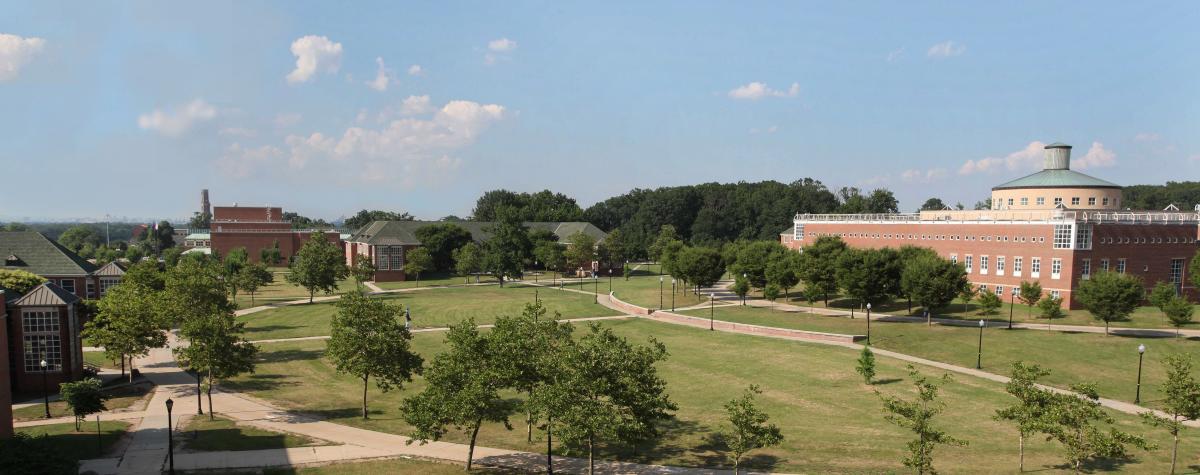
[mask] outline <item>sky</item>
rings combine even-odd
[[[199,190],[209,188],[214,205],[270,205],[329,220],[364,208],[408,211],[423,219],[469,214],[476,198],[485,190],[556,191],[575,197],[583,207],[633,189],[714,182],[819,179],[829,187],[890,188],[909,212],[931,196],[968,205],[987,197],[991,186],[1039,170],[1043,143],[1073,144],[1073,169],[1125,185],[1200,178],[1200,5],[1195,2],[474,2],[0,2],[0,219],[184,219],[199,207]]]

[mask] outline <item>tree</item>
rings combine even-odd
[[[365,282],[371,281],[374,277],[376,270],[375,266],[370,259],[364,256],[359,256],[359,258],[355,259],[352,266],[349,269],[349,274],[356,283],[356,288],[361,289]]]
[[[1164,311],[1165,318],[1165,310],[1163,310],[1168,301],[1175,297],[1177,294],[1175,286],[1168,282],[1162,281],[1158,281],[1152,289],[1147,298],[1150,304],[1160,309],[1160,311]]]
[[[211,223],[211,213],[206,211],[207,212],[194,212],[192,217],[189,221],[188,226],[191,229],[210,229]]]
[[[232,249],[222,258],[223,270],[223,277],[230,293],[230,298],[235,300],[239,289],[239,275],[244,267],[249,264],[249,256],[245,247],[237,247]]]
[[[675,256],[677,271],[676,275],[695,287],[698,293],[700,287],[706,287],[714,285],[722,276],[725,268],[719,251],[713,248],[703,247],[686,247]]]
[[[897,287],[892,274],[887,270],[898,258],[895,252],[888,249],[848,249],[840,253],[835,262],[835,277],[839,287],[843,289],[847,295],[855,299],[858,305],[870,303],[877,304],[889,294],[889,290]]]
[[[924,255],[911,260],[907,262],[902,273],[901,286],[912,299],[930,313],[935,309],[942,308],[952,301],[961,291],[964,287],[970,285],[966,278],[965,270],[962,266],[936,256]]]
[[[124,282],[108,289],[97,305],[98,314],[85,323],[83,334],[95,345],[103,348],[107,358],[121,361],[123,370],[127,357],[131,364],[134,357],[147,355],[152,348],[160,348],[166,345],[167,339],[165,330],[168,326],[159,308],[161,300],[157,292],[128,282]],[[128,379],[133,382],[132,367]]]
[[[1179,336],[1181,327],[1191,322],[1194,309],[1193,305],[1185,298],[1181,296],[1172,297],[1163,307],[1163,310],[1171,324],[1177,328],[1177,337]]]
[[[1162,361],[1168,377],[1161,387],[1165,397],[1162,403],[1162,409],[1171,417],[1163,417],[1150,410],[1141,414],[1142,418],[1152,426],[1165,428],[1173,436],[1171,466],[1171,474],[1175,473],[1180,431],[1186,428],[1185,422],[1200,419],[1200,385],[1192,375],[1192,363],[1189,356],[1181,354],[1170,354]]]
[[[919,211],[940,211],[945,209],[949,207],[939,198],[933,197],[928,199],[923,203],[919,209]]]
[[[210,420],[215,419],[212,397],[212,390],[221,381],[254,370],[258,347],[241,337],[246,323],[237,321],[232,311],[226,309],[184,321],[180,334],[189,340],[189,345],[174,348],[175,356],[188,368],[205,377]]]
[[[743,299],[743,303],[750,289],[749,282],[747,279],[737,275],[731,289],[739,298]]]
[[[774,302],[779,298],[782,292],[778,286],[774,283],[770,283],[764,288],[763,293],[763,297],[772,303],[773,307]]]
[[[552,241],[541,241],[534,246],[532,253],[534,258],[544,269],[561,271],[567,266],[564,254],[563,247],[556,242]]]
[[[1029,281],[1022,281],[1020,285],[1018,298],[1027,305],[1029,316],[1032,316],[1032,310],[1034,305],[1038,304],[1042,297],[1042,289],[1039,281],[1027,282]]]
[[[182,257],[184,251],[181,247],[175,246],[166,249],[161,252],[160,255],[164,263],[168,267],[174,267]]]
[[[592,270],[592,264],[596,259],[596,242],[594,238],[582,232],[577,232],[568,237],[568,241],[567,246],[563,254],[568,269],[582,269],[589,272]]]
[[[64,246],[74,251],[80,251],[84,246],[89,245],[93,248],[101,246],[104,242],[104,238],[97,228],[92,225],[81,224],[69,227],[58,237],[57,241]]]
[[[790,300],[790,289],[799,284],[800,280],[797,272],[799,266],[800,254],[796,252],[785,251],[785,254],[780,255],[777,259],[768,264],[766,271],[767,282],[777,284],[784,292],[785,303]]]
[[[974,210],[992,210],[992,200],[990,197],[983,200],[976,202],[973,207]]]
[[[982,292],[979,298],[980,310],[980,314],[985,315],[995,315],[1003,303],[999,296],[990,292]]]
[[[111,397],[102,391],[102,382],[96,378],[86,378],[79,381],[60,383],[60,396],[75,417],[75,430],[80,432],[82,421],[89,415],[106,410],[105,401]]]
[[[236,277],[236,287],[251,294],[253,307],[255,300],[255,295],[259,288],[270,283],[274,282],[274,276],[263,263],[255,263],[247,265],[240,270]]]
[[[909,401],[893,396],[883,396],[877,389],[876,393],[883,402],[887,420],[901,427],[911,430],[917,438],[906,443],[909,453],[903,460],[903,465],[916,469],[918,474],[936,473],[933,467],[933,451],[939,445],[967,445],[967,442],[953,437],[933,425],[933,418],[944,410],[944,404],[937,400],[940,384],[921,375],[912,365],[908,365],[909,373],[917,392],[917,400]],[[942,381],[949,381],[949,375],[944,375]]]
[[[331,336],[328,341],[326,353],[339,373],[349,374],[361,380],[363,385],[362,418],[368,419],[367,392],[372,376],[379,390],[402,389],[404,382],[411,382],[413,374],[422,374],[423,359],[410,349],[411,334],[400,320],[402,310],[379,299],[351,292],[343,295],[336,304],[336,310],[331,323]]]
[[[756,395],[761,394],[761,389],[756,385],[750,385],[740,398],[736,398],[727,402],[724,406],[730,423],[730,427],[722,431],[721,435],[728,448],[730,458],[733,463],[735,475],[738,473],[740,462],[743,457],[752,450],[774,446],[780,444],[783,440],[783,436],[778,426],[769,422],[769,415],[757,407],[755,401]]]
[[[174,228],[168,221],[164,220],[152,227],[148,228],[142,236],[143,242],[149,246],[151,253],[156,255],[160,252],[175,245],[174,240]]]
[[[648,249],[648,255],[650,259],[656,262],[661,262],[663,252],[671,241],[681,241],[674,226],[669,224],[664,224],[661,227],[655,239]]]
[[[959,300],[963,302],[963,309],[964,315],[968,310],[968,306],[971,301],[979,297],[980,291],[978,288],[973,285],[967,285],[961,289],[958,295]]]
[[[52,441],[48,435],[31,436],[21,432],[16,432],[11,437],[0,439],[0,467],[15,468],[15,472],[26,474],[51,474],[66,475],[78,473],[78,463],[72,458],[64,457],[62,444],[58,441]],[[9,223],[10,226],[17,223]]]
[[[873,353],[870,349],[869,345],[864,345],[857,361],[856,372],[863,377],[866,384],[873,384],[873,380],[876,374],[875,363],[875,357]]]
[[[608,250],[609,258],[611,263],[623,263],[631,256],[631,243],[629,243],[624,233],[617,229],[612,229],[604,240],[604,243]]]
[[[807,288],[820,294],[826,305],[828,305],[829,295],[837,292],[838,286],[836,275],[837,261],[840,254],[846,250],[847,246],[839,237],[831,236],[819,236],[812,245],[806,247],[799,262],[800,276]]]
[[[560,316],[556,311],[554,318],[545,318],[547,311],[543,303],[539,301],[525,306],[521,316],[515,317],[501,316],[497,318],[489,338],[502,376],[513,389],[526,394],[525,404],[527,428],[527,441],[531,442],[534,417],[531,400],[534,389],[548,382],[551,365],[544,363],[554,360],[553,353],[570,341],[572,327],[568,324],[561,324],[557,321]]]
[[[740,248],[737,253],[736,262],[730,263],[729,271],[736,275],[746,275],[752,287],[763,288],[767,283],[768,279],[767,275],[769,265],[775,262],[780,261],[787,251],[782,245],[775,241],[756,241],[748,243]]]
[[[343,252],[325,238],[324,233],[312,233],[309,239],[305,242],[292,260],[290,267],[291,272],[287,275],[287,281],[304,288],[310,293],[310,304],[316,291],[321,291],[327,294],[333,293],[337,288],[339,280],[345,278],[349,271],[345,265]]]
[[[23,294],[48,281],[47,279],[24,270],[16,269],[0,269],[0,286],[18,293]]]
[[[481,265],[483,270],[499,279],[502,287],[505,280],[521,276],[524,263],[531,250],[531,244],[529,240],[528,229],[513,210],[500,210],[495,221],[490,230],[492,237],[488,241],[484,242]]]
[[[473,240],[471,233],[461,226],[450,223],[440,223],[420,227],[414,233],[423,248],[427,250],[432,258],[432,267],[428,270],[448,271],[452,270],[453,264],[452,252]]]
[[[482,263],[482,252],[479,246],[472,242],[464,245],[453,252],[453,258],[455,262],[455,271],[460,275],[469,283],[469,275],[480,272]]]
[[[1190,262],[1188,271],[1194,287],[1200,287],[1200,251],[1199,249]]]
[[[546,190],[532,194],[528,193],[518,193],[502,189],[485,192],[478,200],[472,213],[474,221],[494,221],[505,210],[515,213],[520,221],[579,221],[582,217],[582,211],[574,199],[562,194]]]
[[[1075,384],[1070,387],[1072,393],[1051,393],[1052,402],[1048,404],[1047,427],[1043,431],[1049,438],[1062,444],[1069,465],[1078,473],[1084,461],[1099,458],[1120,458],[1129,456],[1129,446],[1148,450],[1152,448],[1141,436],[1133,435],[1110,427],[1106,433],[1096,423],[1112,424],[1113,419],[1099,404],[1099,395],[1094,386],[1090,384]]]
[[[552,426],[562,442],[569,447],[586,448],[589,461],[589,474],[594,472],[594,454],[597,442],[632,445],[655,439],[659,434],[658,423],[668,418],[676,406],[667,395],[665,381],[658,375],[655,365],[667,357],[666,346],[651,338],[646,346],[634,346],[626,338],[615,335],[610,328],[592,324],[588,333],[570,345],[564,347],[552,367],[550,381],[533,392],[533,403],[547,418],[548,427]]]
[[[419,288],[419,281],[421,272],[427,271],[433,269],[433,259],[428,250],[423,247],[416,247],[406,251],[404,268],[406,275],[409,274],[416,276],[416,284]]]
[[[1062,299],[1051,295],[1047,295],[1038,301],[1037,305],[1039,309],[1041,317],[1051,321],[1056,318],[1063,318],[1065,315],[1061,307]]]
[[[1038,365],[1027,365],[1020,361],[1015,361],[1013,365],[1011,378],[1006,385],[1006,391],[1017,399],[1017,403],[997,410],[994,419],[1010,421],[1016,424],[1019,435],[1019,471],[1024,472],[1024,456],[1025,440],[1033,434],[1047,430],[1047,415],[1053,400],[1049,391],[1041,388],[1037,384],[1037,380],[1041,377],[1048,375],[1049,371],[1041,369]]]
[[[1145,292],[1141,280],[1133,275],[1113,272],[1102,272],[1089,279],[1081,281],[1075,293],[1075,298],[1097,319],[1104,321],[1105,325],[1105,334],[1108,335],[1110,322],[1128,320],[1130,314],[1134,311],[1144,298]]]
[[[272,247],[260,249],[260,261],[270,266],[275,266],[282,262],[282,255],[279,246],[278,240],[275,240]]]
[[[500,422],[511,431],[508,416],[514,409],[514,405],[499,394],[506,384],[489,337],[480,333],[473,319],[469,318],[451,326],[445,341],[445,350],[437,354],[425,374],[427,386],[421,393],[404,401],[402,411],[406,422],[414,427],[412,439],[424,443],[429,440],[438,441],[447,431],[447,427],[452,426],[468,433],[470,438],[467,461],[467,471],[471,469],[477,436],[483,422]]]
[[[343,228],[347,229],[353,232],[375,221],[413,221],[415,218],[410,214],[406,212],[393,212],[378,210],[370,210],[362,209],[350,218],[346,218],[343,222]]]

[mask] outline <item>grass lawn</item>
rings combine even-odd
[[[192,417],[187,425],[181,429],[182,448],[189,451],[232,451],[289,448],[319,445],[312,439],[299,435],[270,431],[246,425],[240,425],[229,419],[218,416],[212,420],[207,415]]]
[[[673,400],[680,406],[675,419],[663,425],[664,436],[656,446],[640,447],[635,455],[627,449],[605,448],[600,457],[672,465],[708,467],[727,465],[712,437],[724,425],[723,403],[735,397],[749,384],[761,385],[760,405],[784,431],[783,446],[751,452],[748,466],[761,470],[820,473],[904,472],[901,460],[910,434],[884,420],[881,405],[873,390],[914,396],[902,363],[886,358],[878,359],[879,385],[867,387],[853,370],[857,352],[850,349],[707,331],[640,320],[629,320],[604,323],[637,343],[652,335],[665,344],[671,356],[659,366]],[[358,415],[359,381],[337,374],[323,358],[324,343],[308,341],[264,345],[257,373],[237,378],[229,385],[285,406],[353,426],[402,434],[409,432],[398,411],[401,400],[422,388],[420,379],[402,391],[384,393],[370,388],[371,419],[363,421]],[[936,467],[946,473],[992,473],[1016,468],[1017,433],[1012,426],[990,419],[995,410],[1012,401],[1000,384],[958,375],[942,390],[947,408],[935,421],[950,434],[970,441],[970,446],[937,449]],[[543,450],[544,442],[536,432],[533,444],[526,443],[520,415],[512,417],[516,430],[506,431],[501,424],[486,424],[479,436],[480,445],[534,451]],[[1053,469],[1063,462],[1058,447],[1037,437],[1027,443],[1026,464],[1031,469]],[[1165,449],[1149,453],[1137,452],[1133,461],[1111,463],[1114,468],[1140,473],[1164,472],[1168,459]],[[1136,416],[1115,414],[1117,427],[1147,435],[1162,448],[1170,446],[1164,432],[1146,428]],[[443,335],[419,334],[413,346],[428,359],[440,348]],[[1188,431],[1180,446],[1186,465],[1200,447],[1195,435]],[[445,440],[463,443],[468,437],[461,431],[451,431]],[[922,367],[924,374],[936,376],[942,372]]]
[[[83,353],[84,360],[85,364],[90,364],[101,368],[120,369],[120,364],[108,359],[104,356],[104,352],[100,351],[93,352],[89,351]]]
[[[76,432],[74,423],[54,424],[21,428],[17,428],[16,432],[33,436],[46,435],[45,441],[58,454],[63,458],[74,461],[102,457],[111,447],[130,427],[129,423],[121,421],[103,421],[100,425],[100,441],[97,440],[96,423],[94,419],[82,425],[80,432]]]
[[[660,287],[659,276],[655,273],[651,273],[643,268],[633,273],[628,280],[614,276],[612,280],[612,288],[618,299],[640,306],[648,308],[660,308]],[[690,293],[679,284],[675,289],[675,304],[676,308],[700,304],[707,301],[708,297],[704,295],[698,297],[694,293]],[[671,308],[672,302],[672,277],[666,274],[663,278],[661,293],[662,299],[662,308]],[[607,278],[602,278],[600,282],[600,292],[607,292]],[[653,271],[657,273],[657,266],[653,266]]]
[[[428,475],[461,475],[464,471],[464,466],[459,464],[428,461],[402,458],[395,459],[360,462],[347,462],[313,467],[293,468],[271,468],[263,469],[262,475],[372,475],[386,473],[418,473]],[[473,465],[472,473],[489,474],[499,474],[522,473],[513,471],[482,468]]]
[[[295,300],[309,297],[308,291],[302,287],[287,282],[286,278],[290,271],[286,268],[272,268],[271,271],[274,277],[274,282],[259,289],[253,297],[245,292],[239,292],[234,300],[239,308],[248,308],[256,305]],[[355,288],[355,283],[351,278],[339,281],[337,292],[343,292]],[[325,294],[318,292],[316,296],[321,296]]]
[[[105,402],[105,406],[110,410],[126,408],[144,399],[152,390],[154,386],[148,382],[108,389],[105,391],[113,397]],[[44,419],[45,410],[42,404],[36,405],[14,410],[13,415],[13,421],[24,421]],[[63,417],[72,415],[64,401],[51,401],[49,405],[51,417]]]
[[[518,285],[507,285],[502,288],[498,286],[468,287],[424,290],[381,295],[390,303],[409,306],[414,328],[443,327],[471,316],[480,324],[492,322],[497,315],[519,315],[527,303],[532,303],[536,295],[547,306],[549,313],[560,312],[563,318],[573,318],[614,315],[618,313],[595,303],[591,295]],[[239,320],[246,322],[246,338],[253,340],[329,335],[331,318],[336,309],[332,302],[283,307],[241,316]]]
[[[1044,330],[1010,330],[990,327],[984,330],[983,351],[983,369],[1007,375],[1012,362],[1019,360],[1035,363],[1054,372],[1043,381],[1063,388],[1078,382],[1095,382],[1104,397],[1132,402],[1135,397],[1138,362],[1137,345],[1144,344],[1148,347],[1143,367],[1142,404],[1155,406],[1160,398],[1158,387],[1166,376],[1160,361],[1168,354],[1184,352],[1200,357],[1200,348],[1194,340],[1171,338],[1136,338],[1102,334],[1051,332]],[[979,329],[970,327],[928,326],[918,323],[882,322],[874,319],[871,326],[871,341],[873,346],[962,366],[974,367],[978,350]],[[863,318],[852,319],[749,307],[735,306],[715,309],[716,319],[752,324],[846,334],[866,334],[866,322]],[[708,310],[684,312],[694,316],[708,317]]]
[[[401,289],[421,287],[436,286],[461,285],[468,283],[495,283],[499,281],[494,277],[489,275],[480,275],[477,280],[475,276],[467,278],[447,272],[431,272],[427,273],[422,273],[420,281],[413,280],[394,282],[375,282],[376,286],[385,290]]]

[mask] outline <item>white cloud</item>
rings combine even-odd
[[[401,114],[406,115],[418,115],[427,113],[432,110],[429,95],[424,95],[422,96],[410,96],[403,100],[401,110]]]
[[[901,173],[901,179],[907,183],[929,183],[940,180],[946,177],[948,173],[946,169],[942,168],[934,168],[925,170],[912,169],[906,170]]]
[[[518,46],[516,41],[506,38],[494,39],[488,43],[488,49],[491,51],[503,53],[509,53],[515,50]]]
[[[138,124],[140,128],[157,132],[167,136],[178,136],[186,132],[198,123],[207,121],[216,117],[217,111],[215,107],[198,98],[182,107],[166,111],[159,109],[147,114],[143,114],[138,117]]]
[[[274,125],[279,128],[286,128],[298,124],[302,119],[302,115],[298,113],[281,113],[276,115],[273,121]]]
[[[366,84],[373,89],[381,92],[386,91],[390,83],[393,82],[392,73],[386,66],[381,56],[376,58],[377,68],[376,77],[370,81],[366,81]]]
[[[296,69],[286,76],[288,83],[298,83],[308,81],[315,74],[319,72],[330,73],[336,73],[340,67],[342,52],[342,45],[331,41],[325,36],[308,35],[295,40],[291,46],[291,52],[296,58]]]
[[[932,46],[927,50],[927,57],[942,58],[958,56],[966,52],[967,46],[953,41],[946,41]]]
[[[1072,168],[1084,169],[1110,167],[1116,164],[1116,154],[1110,150],[1106,149],[1102,143],[1094,141],[1088,151],[1083,157],[1073,158],[1071,161]]]
[[[0,33],[0,82],[16,78],[20,71],[35,55],[41,51],[45,43],[44,39],[34,37],[24,38],[16,35]]]
[[[905,52],[905,48],[901,48],[890,52],[889,53],[886,58],[886,61],[890,63],[897,61],[902,58]]]
[[[969,175],[977,173],[994,173],[1002,168],[1011,171],[1022,169],[1033,169],[1043,162],[1045,143],[1038,141],[1033,141],[1022,149],[1008,154],[1003,157],[988,157],[976,160],[967,160],[958,170],[959,175]]]
[[[1135,135],[1134,140],[1138,142],[1152,142],[1157,141],[1162,137],[1156,133],[1147,132],[1143,132]]]
[[[407,74],[411,76],[424,76],[424,70],[421,66],[417,64],[412,64],[407,70]]]
[[[800,88],[799,84],[794,82],[787,90],[778,90],[768,87],[765,83],[759,82],[752,82],[747,84],[733,89],[727,93],[730,98],[742,100],[758,100],[767,97],[796,97],[799,93]]]
[[[276,167],[283,157],[283,152],[278,148],[271,146],[265,146],[249,148],[244,147],[238,143],[233,143],[216,162],[217,169],[229,177],[240,179],[248,178],[260,171]]]

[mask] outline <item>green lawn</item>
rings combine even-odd
[[[154,386],[148,382],[108,389],[106,391],[112,398],[105,402],[106,407],[110,410],[126,408],[146,398],[149,393],[153,390]],[[14,421],[25,421],[43,419],[45,414],[44,404],[36,405],[14,410],[13,415]],[[72,415],[64,401],[51,401],[49,405],[51,417],[63,417]]]
[[[240,425],[229,419],[218,416],[212,420],[206,415],[193,417],[181,430],[182,448],[191,451],[236,451],[300,447],[318,445],[314,440],[304,436],[261,429],[244,424]]]
[[[375,285],[382,289],[387,290],[413,288],[419,287],[438,286],[461,285],[469,283],[497,283],[497,279],[489,275],[472,276],[468,278],[445,272],[433,272],[429,273],[423,273],[419,281],[413,280],[394,282],[375,282]]]
[[[670,275],[663,276],[661,291],[659,277],[656,273],[658,266],[651,266],[651,270],[640,269],[631,275],[628,280],[621,277],[612,277],[612,289],[620,300],[640,306],[653,309],[660,308],[660,292],[662,308],[672,308],[672,279]],[[700,304],[709,300],[705,295],[697,296],[683,288],[681,283],[675,287],[674,300],[676,308]],[[607,292],[607,278],[602,278],[599,283],[601,292]]]
[[[120,365],[105,357],[103,351],[99,351],[95,352],[83,352],[84,363],[93,365],[102,368],[120,369]]]
[[[1132,402],[1135,397],[1139,343],[1147,346],[1143,368],[1142,404],[1154,406],[1159,398],[1157,388],[1166,376],[1160,360],[1170,353],[1185,352],[1200,357],[1200,348],[1194,340],[1170,338],[1136,338],[1102,334],[1051,332],[1044,330],[1011,330],[989,327],[984,330],[983,351],[983,368],[993,372],[1006,373],[1012,362],[1018,360],[1036,363],[1055,372],[1044,381],[1062,387],[1078,382],[1095,382],[1105,397]],[[979,328],[942,326],[936,325],[930,327],[920,323],[885,322],[874,320],[871,326],[871,343],[877,347],[962,366],[974,367],[978,350]],[[758,325],[847,334],[866,335],[866,320],[738,306],[714,309],[717,319]],[[708,309],[684,312],[694,316],[709,317]]]
[[[460,475],[464,473],[464,466],[458,464],[409,459],[392,459],[362,462],[347,462],[313,467],[293,468],[269,468],[262,471],[262,475],[373,475],[385,473],[408,473],[428,475]],[[472,473],[489,474],[506,474],[525,473],[515,471],[481,468],[473,467]]]
[[[308,291],[302,287],[287,282],[286,277],[290,272],[287,268],[271,268],[274,278],[274,282],[259,289],[252,297],[244,292],[239,292],[234,300],[239,308],[247,308],[257,305],[295,300],[309,297]],[[354,288],[356,283],[351,279],[344,279],[339,281],[338,292],[348,291]],[[323,292],[316,295],[323,296]]]
[[[620,334],[642,343],[650,334],[664,343],[671,355],[659,368],[673,399],[679,406],[675,419],[663,425],[664,437],[658,445],[638,448],[636,456],[627,449],[602,449],[600,457],[694,467],[728,466],[711,439],[724,423],[722,404],[751,384],[762,385],[761,406],[783,430],[786,440],[780,447],[752,452],[748,465],[759,470],[818,473],[907,472],[900,463],[909,434],[883,420],[880,402],[873,392],[913,394],[901,362],[881,357],[878,364],[880,384],[866,387],[853,369],[857,353],[851,349],[707,331],[640,320],[606,322]],[[359,381],[336,373],[323,358],[324,342],[306,341],[264,345],[256,374],[238,377],[229,385],[294,409],[358,427],[402,434],[409,432],[397,409],[402,398],[421,389],[420,379],[402,391],[383,393],[372,387],[370,391],[372,419],[364,421],[358,415]],[[944,388],[946,410],[936,421],[952,435],[970,441],[968,447],[938,448],[935,466],[946,473],[991,473],[1015,469],[1017,434],[1012,426],[990,419],[996,409],[1012,401],[1000,384],[958,375]],[[512,417],[517,430],[507,431],[499,424],[485,425],[478,438],[481,445],[533,451],[543,450],[544,440],[536,433],[532,445],[526,442],[519,415]],[[1063,462],[1057,446],[1037,438],[1027,442],[1026,465],[1033,470],[1053,469]],[[1127,463],[1113,462],[1115,468],[1134,473],[1158,473],[1166,471],[1167,451],[1160,450],[1150,453],[1139,452]],[[1115,413],[1118,427],[1145,434],[1162,447],[1170,446],[1163,432],[1146,428],[1137,417]],[[442,335],[417,334],[413,346],[428,359],[440,348]],[[1180,446],[1184,467],[1200,448],[1196,437],[1188,431]],[[463,443],[467,435],[453,430],[445,440]],[[922,367],[923,373],[936,376],[942,372]]]
[[[103,457],[117,440],[129,429],[130,424],[122,421],[105,421],[100,424],[100,436],[98,441],[96,423],[94,419],[83,424],[80,432],[76,432],[74,423],[54,424],[22,428],[17,428],[16,432],[33,436],[46,435],[45,441],[63,458],[74,461]]]
[[[519,285],[506,285],[505,287],[493,286],[432,289],[380,295],[390,303],[409,306],[414,328],[443,327],[472,316],[480,324],[493,322],[496,315],[519,315],[527,303],[532,303],[536,295],[547,307],[550,313],[557,311],[565,318],[574,318],[613,315],[617,313],[595,303],[592,295]],[[253,340],[329,335],[329,324],[336,307],[332,302],[283,307],[242,316],[238,319],[247,323],[246,338]]]

